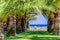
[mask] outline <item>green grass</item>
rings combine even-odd
[[[25,32],[18,34],[15,36],[6,37],[5,40],[60,40],[60,36],[56,35],[52,35],[49,33],[45,31],[29,31]]]

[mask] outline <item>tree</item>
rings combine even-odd
[[[53,32],[54,24],[54,17],[55,15],[53,14],[55,13],[49,10],[43,10],[45,9],[42,10],[44,14],[43,15],[48,18],[48,22],[47,31],[49,32]]]
[[[59,28],[58,28],[59,26],[55,24],[58,24],[59,22],[56,21],[60,19],[57,19],[58,18],[59,11],[57,11],[58,13],[56,13],[56,11],[55,12],[50,13],[51,10],[49,11],[50,15],[49,14],[45,14],[46,16],[48,17],[48,32],[51,32],[51,27],[53,30],[52,31],[53,34],[59,34]],[[50,1],[48,1],[48,5],[53,5],[55,7],[55,10],[59,10],[60,6],[59,5],[60,4],[60,0],[54,0],[52,1],[50,0]],[[53,16],[50,17],[51,14],[53,14]],[[46,15],[49,15],[49,16]],[[52,28],[53,25],[53,28]],[[44,12],[44,13],[46,13]],[[52,17],[52,19],[51,18]],[[50,1],[51,1],[51,2]],[[54,17],[53,17],[54,16]],[[52,22],[52,23],[51,22]],[[57,22],[57,23],[56,22]],[[56,29],[57,28],[57,29]]]
[[[9,21],[10,18],[9,18],[9,14],[11,17],[13,14],[15,17],[17,17],[17,14],[20,19],[24,21],[21,22],[21,25],[23,28],[22,28],[25,31],[26,28],[26,22],[29,22],[29,21],[26,21],[26,18],[28,20],[32,19],[30,18],[31,16],[28,16],[28,15],[31,15],[30,13],[33,12],[32,14],[34,13],[35,14],[35,13],[40,13],[41,10],[43,12],[42,9],[49,11],[48,13],[48,16],[50,13],[49,13],[51,10],[53,12],[55,11],[55,6],[54,5],[52,5],[55,1],[54,0],[44,0],[42,1],[42,0],[12,0],[12,1],[11,0],[8,1],[8,0],[3,1],[6,2],[6,5],[4,5],[5,6],[3,10],[3,13],[1,13],[2,18],[1,19],[3,19],[4,18],[4,22],[6,20],[7,21],[7,17]],[[16,20],[15,22],[13,21],[14,23],[18,21],[17,18],[13,20]],[[8,21],[9,24],[11,23]],[[43,14],[45,14],[46,15],[45,12]],[[22,24],[24,24],[23,27]],[[18,23],[19,25],[20,23]],[[15,25],[15,24],[12,24]],[[50,4],[50,3],[52,3]],[[42,4],[44,4],[42,5]],[[3,7],[3,6],[2,6]],[[13,18],[13,17],[12,18]],[[49,17],[48,17],[49,18]],[[16,23],[17,24],[17,23]],[[18,26],[18,25],[17,25]],[[17,27],[16,27],[17,28]],[[8,28],[7,28],[8,29]]]

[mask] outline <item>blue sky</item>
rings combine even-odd
[[[34,17],[38,17],[36,18],[38,19],[30,21],[29,24],[30,25],[47,25],[47,18],[41,14],[39,14]]]

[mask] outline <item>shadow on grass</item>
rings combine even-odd
[[[15,38],[10,37],[9,39],[19,39],[24,37],[13,37]]]
[[[60,40],[59,38],[55,37],[39,37],[36,35],[52,35],[46,31],[29,31],[25,32],[22,33],[16,35],[18,36],[11,37],[8,37],[6,38],[10,40],[11,38],[12,40],[19,39],[20,40],[21,39],[25,39],[25,38],[33,40]],[[29,37],[28,36],[32,35],[33,36]]]
[[[34,36],[30,39],[33,40],[60,40],[59,38],[55,37],[40,37]]]
[[[32,35],[36,34],[41,35],[52,35],[46,31],[28,31],[24,33],[21,34]]]

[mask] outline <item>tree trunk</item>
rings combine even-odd
[[[26,24],[25,26],[26,22],[25,24],[25,18],[23,17],[22,16],[21,21],[22,32],[25,32],[26,28]]]
[[[4,40],[3,28],[2,24],[0,24],[0,40]]]
[[[51,19],[49,17],[48,22],[48,26],[47,31],[50,32],[51,32]]]
[[[22,19],[18,16],[17,15],[16,23],[17,27],[16,28],[16,32],[18,33],[22,32],[21,20]]]
[[[27,15],[26,17],[27,14],[25,13],[23,17],[22,16],[21,20],[22,32],[25,32],[27,29],[27,23],[26,19]]]
[[[49,12],[48,20],[48,24],[47,31],[50,33],[54,32],[53,31],[55,19],[54,15],[55,16],[54,12],[50,11]]]
[[[58,10],[55,16],[56,16],[55,19],[55,25],[54,29],[53,34],[60,35],[60,10]]]
[[[53,32],[54,24],[54,18],[52,19],[53,18],[49,18],[48,21],[48,26],[47,30],[49,33]]]
[[[16,30],[18,30],[15,32],[19,33],[21,32],[25,32],[27,28],[27,23],[25,17],[21,17],[17,16],[17,24],[16,22],[17,26]]]
[[[27,25],[27,30],[29,27],[29,22],[27,22],[26,27]]]
[[[16,20],[14,17],[15,16],[9,16],[7,20],[7,35],[12,36],[14,36],[16,33],[16,22],[15,24]]]

